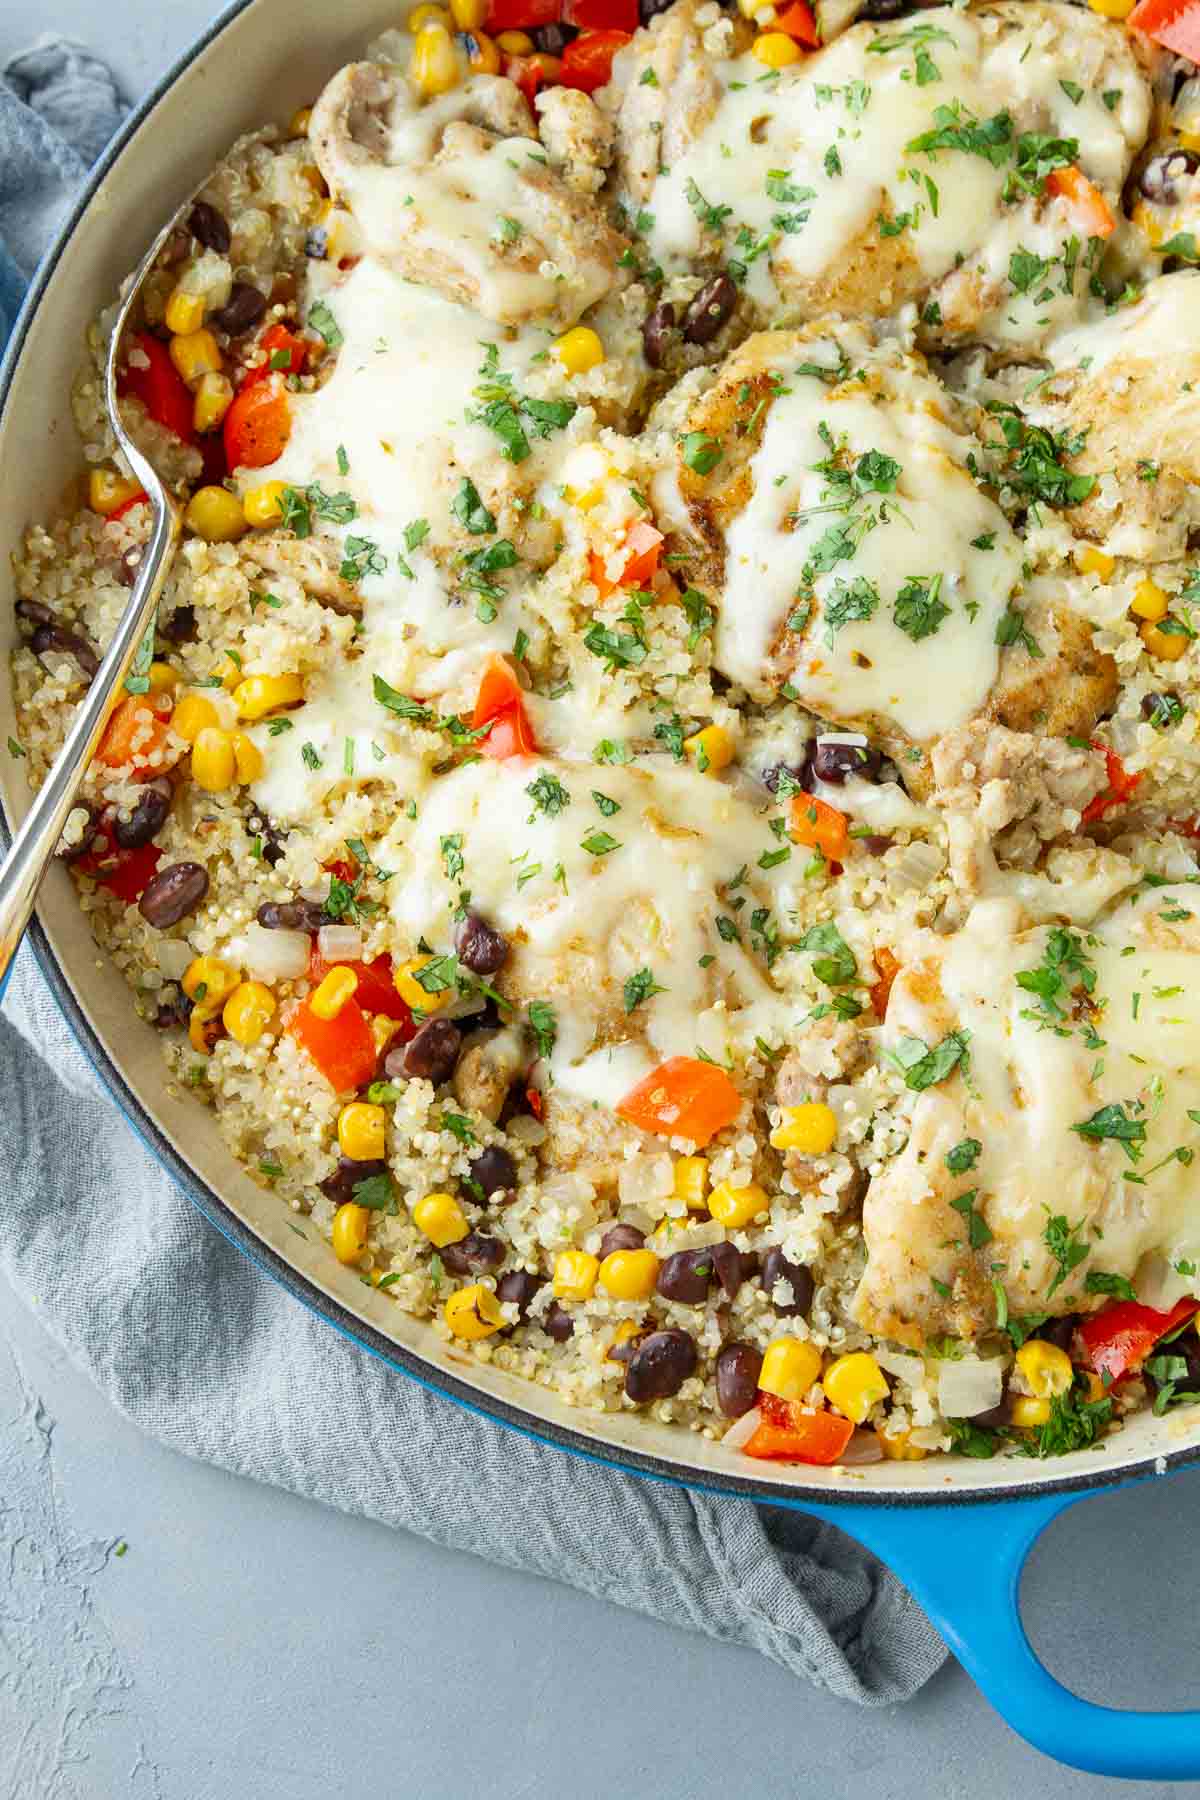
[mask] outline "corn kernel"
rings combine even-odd
[[[211,1008],[219,1008],[241,982],[241,974],[238,968],[212,956],[205,955],[193,959],[182,977],[181,985],[186,996],[197,1004],[205,1004]]]
[[[1158,624],[1147,621],[1140,626],[1139,635],[1150,654],[1158,659],[1170,662],[1177,661],[1185,655],[1191,639],[1182,632],[1162,630]]]
[[[504,1316],[494,1294],[481,1283],[476,1283],[450,1294],[444,1308],[444,1317],[449,1328],[455,1336],[468,1341],[478,1341],[491,1335],[504,1325]]]
[[[451,22],[447,8],[437,4],[423,3],[413,10],[408,19],[408,28],[414,36],[431,24],[440,26],[448,30]]]
[[[507,56],[523,56],[532,54],[534,47],[533,40],[527,33],[513,29],[499,32],[495,40],[499,48]]]
[[[1072,1385],[1074,1373],[1069,1356],[1060,1348],[1044,1340],[1030,1338],[1017,1350],[1015,1362],[1035,1398],[1048,1398],[1066,1393]]]
[[[1140,619],[1155,623],[1165,617],[1169,607],[1168,597],[1165,591],[1152,580],[1147,577],[1139,581],[1130,604],[1130,611]]]
[[[228,377],[222,373],[211,372],[202,376],[196,388],[193,406],[193,423],[196,431],[202,435],[212,432],[221,424],[233,400],[233,386]]]
[[[1087,1371],[1085,1377],[1087,1388],[1087,1402],[1094,1403],[1109,1396],[1109,1390],[1101,1377],[1093,1371]]]
[[[626,1249],[612,1252],[599,1265],[598,1279],[601,1286],[612,1298],[619,1300],[635,1300],[647,1298],[654,1292],[659,1268],[659,1260],[653,1251],[646,1249]]]
[[[369,1209],[348,1201],[337,1208],[332,1225],[332,1246],[336,1257],[342,1264],[351,1264],[357,1261],[365,1247],[370,1226],[371,1216]]]
[[[555,1260],[553,1280],[553,1291],[556,1298],[580,1301],[586,1301],[593,1294],[600,1266],[598,1258],[590,1253],[579,1250],[567,1250],[559,1253]]]
[[[298,674],[273,676],[262,674],[254,674],[240,680],[232,694],[240,717],[247,720],[257,720],[276,710],[299,703],[304,697],[303,678]]]
[[[756,59],[771,69],[782,69],[800,59],[801,50],[795,41],[785,33],[769,31],[761,34],[754,42],[753,53]]]
[[[220,722],[218,711],[212,701],[200,693],[187,692],[175,707],[171,719],[171,730],[189,744],[193,744],[202,730],[216,728]]]
[[[1076,550],[1076,564],[1081,573],[1094,574],[1107,583],[1113,574],[1116,564],[1114,557],[1090,544],[1081,546]]]
[[[1051,1416],[1051,1401],[1047,1398],[1032,1398],[1024,1396],[1013,1397],[1010,1410],[1012,1424],[1019,1428],[1032,1429],[1047,1424]]]
[[[240,784],[244,785],[261,779],[265,765],[262,753],[250,737],[243,732],[237,731],[230,734],[234,752],[236,780]]]
[[[191,531],[209,543],[235,541],[242,536],[247,528],[242,508],[238,498],[222,486],[206,485],[197,490],[185,509],[184,522]]]
[[[413,1206],[412,1215],[414,1224],[436,1247],[441,1248],[461,1240],[469,1234],[470,1226],[457,1200],[449,1193],[435,1192],[425,1196]]]
[[[206,1003],[194,1007],[188,1021],[188,1035],[191,1046],[199,1053],[206,1056],[211,1054],[216,1041],[221,1034],[220,1008]]]
[[[640,1334],[643,1329],[642,1325],[633,1320],[623,1320],[617,1327],[606,1353],[606,1361],[620,1362],[622,1359],[614,1355],[614,1352]]]
[[[88,486],[88,505],[91,510],[103,516],[108,516],[143,491],[139,481],[122,475],[112,468],[100,467],[90,471]]]
[[[414,978],[418,972],[435,959],[427,954],[409,959],[394,968],[393,975],[394,984],[400,996],[411,1009],[429,1014],[441,1008],[450,997],[450,990],[430,993]]]
[[[288,484],[274,479],[248,491],[242,497],[243,510],[248,524],[255,527],[267,527],[280,523],[283,517],[284,497],[288,490]]]
[[[450,0],[450,13],[455,29],[460,32],[474,34],[481,31],[486,22],[488,11],[488,0]]]
[[[310,107],[303,107],[296,111],[292,116],[288,124],[288,135],[293,138],[304,137],[308,135],[312,115]]]
[[[690,1210],[703,1210],[707,1186],[708,1163],[706,1158],[699,1156],[677,1158],[673,1173],[674,1183],[673,1190],[674,1196],[685,1201]]]
[[[1089,8],[1107,19],[1121,21],[1127,18],[1134,8],[1137,0],[1088,0]]]
[[[309,999],[310,1010],[319,1018],[326,1021],[336,1018],[357,989],[359,977],[353,969],[340,965],[327,973]]]
[[[427,99],[449,92],[459,83],[459,65],[452,39],[443,26],[431,21],[419,31],[415,41],[408,69],[409,80],[419,95]]]
[[[875,1358],[867,1352],[854,1352],[836,1359],[827,1371],[821,1383],[828,1402],[845,1417],[858,1424],[863,1422],[873,1405],[887,1397],[890,1391],[887,1380]]]
[[[383,1106],[365,1102],[353,1102],[342,1108],[338,1118],[337,1131],[339,1146],[346,1157],[359,1162],[384,1158],[386,1145],[386,1114]]]
[[[801,1105],[783,1108],[783,1123],[770,1134],[771,1147],[781,1150],[796,1150],[807,1155],[824,1155],[832,1148],[837,1136],[837,1117],[826,1103],[808,1102]]]
[[[501,54],[494,40],[481,31],[473,31],[466,35],[466,45],[469,64],[473,74],[498,74],[501,67]]]
[[[199,733],[192,747],[191,777],[200,788],[209,793],[221,793],[235,784],[236,760],[233,742],[230,734],[218,728],[206,728]]]
[[[385,1052],[400,1028],[401,1021],[391,1019],[381,1013],[375,1013],[370,1018],[369,1023],[373,1041],[380,1057]]]
[[[1200,153],[1200,134],[1191,132],[1181,131],[1178,137],[1178,146],[1180,150],[1194,154]]]
[[[684,740],[684,750],[694,758],[698,770],[703,773],[714,773],[728,766],[735,758],[735,744],[729,732],[719,725],[711,725]]]
[[[173,336],[168,347],[173,365],[189,387],[194,386],[205,374],[221,372],[223,367],[221,353],[214,335],[208,329],[199,329]]]
[[[271,989],[261,982],[248,981],[240,984],[228,999],[223,1009],[222,1020],[226,1030],[235,1041],[244,1046],[251,1046],[259,1040],[276,1010],[276,1001]]]
[[[821,1358],[819,1351],[808,1341],[792,1337],[782,1337],[772,1341],[765,1350],[758,1384],[761,1390],[787,1400],[800,1400],[806,1395],[820,1376]]]
[[[164,321],[168,330],[175,335],[186,336],[197,331],[204,323],[205,308],[204,299],[200,294],[189,292],[178,285],[170,295],[165,308]]]
[[[157,660],[152,662],[148,672],[149,688],[150,693],[173,693],[181,683],[182,678],[179,671],[166,662]]]
[[[925,1449],[912,1443],[910,1432],[892,1432],[881,1426],[876,1428],[876,1437],[885,1457],[890,1460],[907,1461],[923,1460],[928,1453]]]
[[[226,691],[232,693],[240,684],[244,677],[240,659],[229,652],[224,652],[212,671],[212,675]]]
[[[748,1225],[760,1212],[767,1210],[769,1203],[767,1195],[756,1182],[743,1187],[735,1187],[723,1181],[711,1193],[708,1204],[710,1215],[731,1230]]]
[[[602,363],[605,358],[604,346],[598,334],[591,327],[577,326],[564,333],[554,344],[553,351],[567,375],[571,377],[585,373]]]

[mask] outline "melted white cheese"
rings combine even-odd
[[[1093,378],[1117,359],[1157,360],[1165,351],[1175,358],[1200,352],[1200,271],[1180,271],[1153,281],[1137,301],[1057,336],[1047,345],[1047,356],[1056,370],[1080,367]]]
[[[994,631],[1020,573],[1021,548],[1002,513],[977,487],[962,465],[970,445],[940,419],[940,388],[929,378],[881,359],[869,373],[881,378],[885,400],[874,398],[867,385],[848,381],[832,391],[816,377],[780,371],[789,390],[771,405],[753,464],[754,494],[726,532],[726,587],[715,640],[717,667],[761,698],[773,690],[783,666],[802,702],[828,719],[889,718],[913,739],[927,741],[969,718],[985,700],[999,667]],[[875,517],[853,556],[814,578],[816,607],[796,650],[785,638],[774,671],[773,652],[795,604],[803,570],[822,535],[851,518],[827,507],[827,478],[813,467],[830,456],[821,426],[856,459],[874,449],[901,465],[893,494],[866,494],[855,514]],[[941,576],[940,601],[951,610],[933,633],[916,641],[895,624],[893,612],[898,592],[908,579]],[[825,623],[825,606],[859,577],[870,582],[880,598],[871,617],[833,629]],[[990,550],[972,545],[979,537],[994,541]]]

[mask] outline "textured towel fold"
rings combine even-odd
[[[120,1409],[157,1438],[187,1454],[508,1565],[562,1579],[591,1593],[722,1640],[749,1645],[840,1696],[875,1705],[907,1698],[933,1673],[947,1652],[895,1578],[839,1533],[799,1514],[642,1481],[544,1447],[434,1397],[342,1338],[265,1277],[202,1220],[112,1107],[26,949],[21,953],[0,1018],[0,1090],[4,1095],[11,1172],[0,1217],[0,1263],[18,1289],[37,1298],[39,1316]],[[77,45],[46,41],[9,64],[0,87],[0,234],[13,254],[0,258],[0,309],[14,302],[19,270],[27,275],[92,159],[116,124],[122,110],[109,71]]]

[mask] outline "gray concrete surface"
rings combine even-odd
[[[1054,1767],[1015,1738],[952,1663],[908,1706],[870,1714],[827,1699],[758,1659],[634,1618],[557,1586],[498,1570],[173,1456],[122,1421],[53,1344],[32,1312],[0,1284],[0,1794],[7,1800],[286,1800],[485,1794],[492,1800],[718,1800],[863,1800],[1011,1800],[1011,1796],[1200,1795],[1200,1784],[1108,1783]],[[1195,1478],[1091,1501],[1060,1521],[1036,1549],[1026,1584],[1026,1623],[1053,1671],[1093,1699],[1145,1706],[1195,1705],[1200,1696]],[[207,0],[43,0],[0,0],[0,57],[47,29],[68,30],[109,53],[131,95],[142,90],[213,12]]]

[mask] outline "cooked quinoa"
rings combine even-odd
[[[121,383],[126,423],[178,492],[186,528],[156,624],[101,745],[62,843],[89,923],[163,1043],[167,1081],[207,1106],[234,1156],[363,1280],[470,1352],[594,1410],[634,1409],[784,1461],[1061,1453],[1093,1444],[1133,1408],[1194,1399],[1200,1355],[1189,1321],[1200,1296],[1198,800],[1200,673],[1193,383],[1200,387],[1200,78],[1191,64],[1095,10],[1037,0],[916,11],[834,0],[743,15],[683,0],[604,42],[569,27],[519,53],[438,22],[387,33],[287,126],[255,129],[220,164],[150,280]],[[151,517],[107,427],[100,374],[111,315],[96,320],[73,397],[82,455],[78,505],[30,531],[13,565],[24,638],[12,661],[24,766],[41,783],[130,592]]]

